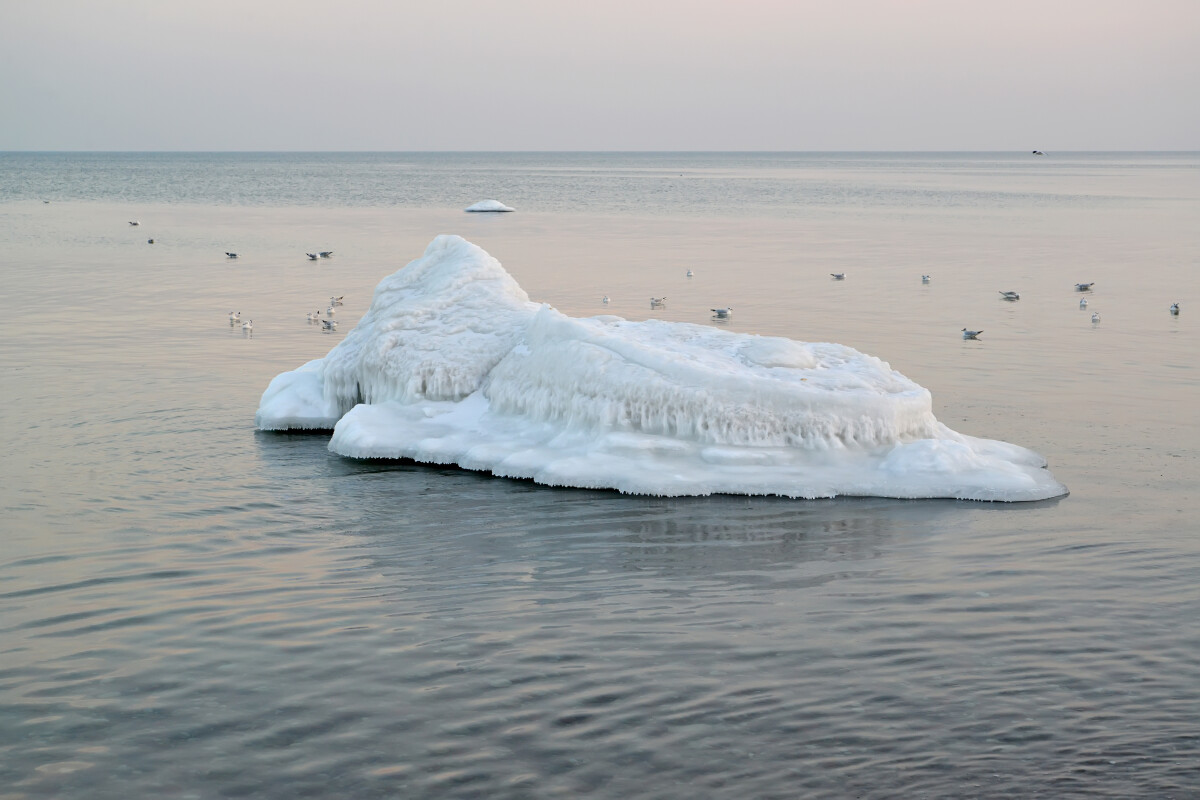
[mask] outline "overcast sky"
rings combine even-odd
[[[599,0],[585,3],[561,0],[0,0],[0,150],[1200,150],[1200,0]]]

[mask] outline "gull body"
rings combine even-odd
[[[242,330],[247,332],[252,331],[253,327],[253,323],[251,319],[242,324]]]
[[[658,298],[652,297],[650,301],[651,308],[664,306],[667,298],[666,297]]]
[[[846,276],[846,273],[830,273],[834,280],[844,280]]]
[[[129,221],[129,225],[132,226],[139,226],[141,222],[134,220],[133,221]]]
[[[686,272],[686,277],[693,277],[694,273],[690,268]]]
[[[240,312],[229,311],[229,321],[231,326],[240,321]]]
[[[330,306],[335,306],[344,305],[343,301],[344,295],[342,296],[331,296],[330,301]]]
[[[306,253],[306,257],[307,256],[309,260],[314,260],[312,261],[318,260],[319,256],[317,254],[311,253]]]
[[[962,332],[962,336],[964,340],[969,339],[977,339],[979,335],[984,331],[980,330],[977,331],[973,330],[969,330],[963,327]]]
[[[1178,315],[1180,312],[1180,307],[1178,302],[1171,304],[1169,310],[1171,315]]]
[[[326,316],[331,317],[335,316],[336,312],[334,306],[330,305],[326,310]]]
[[[1099,312],[1093,312],[1091,319],[1092,324],[1099,323],[1101,319]]]
[[[334,320],[326,319],[321,320],[323,330],[335,330],[337,326],[337,322]]]
[[[227,250],[226,254],[228,258],[233,259],[239,258],[237,253],[229,252]]]
[[[1089,283],[1079,283],[1075,284],[1076,291],[1089,291],[1094,284],[1094,281]]]
[[[329,258],[333,255],[333,251],[319,251],[319,257],[324,258]]]
[[[601,302],[604,304],[609,304],[610,300],[609,296],[608,295],[604,295]]]
[[[930,275],[926,274],[925,274],[921,276],[921,279],[922,283],[929,283],[930,281]]]
[[[1014,291],[1000,291],[1001,296],[1005,300],[1014,301],[1020,299],[1019,293]]]
[[[1086,309],[1088,305],[1088,301],[1087,298],[1081,298],[1079,304],[1080,309]]]
[[[724,308],[715,308],[711,309],[717,319],[726,319],[731,316],[732,310],[731,306]]]

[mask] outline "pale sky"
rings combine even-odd
[[[1200,0],[601,0],[339,0],[0,0],[0,150],[1081,150],[1200,150]]]

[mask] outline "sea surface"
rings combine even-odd
[[[0,427],[0,798],[929,798],[1198,798],[1200,785],[1200,153],[166,154],[0,153]],[[328,435],[256,432],[252,417],[273,376],[326,353],[367,309],[374,286],[444,233],[460,234],[494,254],[532,296],[574,316],[604,313],[712,324],[710,307],[733,306],[732,330],[846,344],[881,358],[931,391],[937,418],[959,432],[1017,443],[1041,452],[1071,495],[1035,504],[720,496],[668,499],[545,487],[452,468],[343,459],[326,450]],[[335,334],[305,322],[332,295],[346,295]],[[461,209],[489,197],[517,208],[514,214],[469,215]],[[255,321],[252,335],[228,324],[230,310]],[[960,328],[983,329],[980,341],[963,341]]]

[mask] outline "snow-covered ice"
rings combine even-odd
[[[610,315],[576,319],[532,301],[495,258],[458,236],[438,236],[421,257],[382,281],[360,323],[326,356],[275,378],[265,391],[255,421],[262,430],[333,429],[330,450],[352,458],[407,458],[426,463],[451,464],[548,485],[615,489],[629,493],[670,496],[727,493],[814,498],[840,495],[1026,501],[1066,494],[1038,454],[1016,445],[957,434],[934,419],[930,393],[880,360],[845,346],[736,333],[707,326],[657,321],[632,322]]]
[[[469,212],[512,212],[516,210],[494,199],[488,199],[476,203],[463,210]]]

